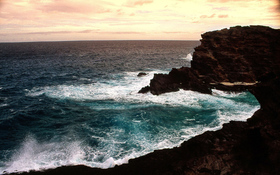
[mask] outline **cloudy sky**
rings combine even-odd
[[[0,0],[0,42],[42,41],[88,40],[199,40],[201,34],[207,31],[215,30],[237,25],[264,25],[276,28],[280,28],[280,11],[279,0]]]

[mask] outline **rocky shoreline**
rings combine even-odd
[[[143,88],[140,93],[150,92],[155,95],[176,91],[180,89],[197,91],[203,93],[212,94],[211,89],[217,89],[229,91],[241,91],[248,90],[256,97],[260,104],[261,108],[250,118],[245,122],[231,121],[230,123],[224,124],[222,129],[217,131],[208,131],[185,142],[179,147],[171,149],[158,150],[144,156],[134,159],[128,161],[130,163],[108,169],[91,168],[82,165],[61,167],[40,172],[31,171],[21,174],[91,174],[95,175],[104,174],[154,174],[178,174],[202,174],[200,175],[212,174],[280,174],[280,70],[280,30],[276,30],[268,27],[260,26],[253,26],[243,27],[237,26],[229,29],[225,29],[218,31],[208,32],[202,35],[201,45],[196,48],[193,56],[193,60],[190,68],[183,67],[179,69],[174,69],[168,74],[156,74],[151,81],[149,86]]]
[[[280,64],[279,53],[280,55],[279,40],[279,31],[268,27],[260,26],[252,26],[246,27],[236,26],[229,29],[209,32],[202,34],[201,45],[195,48],[195,52],[193,54],[193,59],[191,63],[191,68],[185,67],[178,69],[174,69],[168,74],[155,74],[149,85],[138,91],[141,93],[151,92],[152,94],[157,95],[168,92],[177,91],[180,89],[197,91],[203,93],[211,94],[211,89],[215,88],[216,89],[230,91],[243,91],[247,89],[252,85],[256,84],[259,79],[269,73],[278,71]]]

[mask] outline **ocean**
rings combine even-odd
[[[197,92],[181,90],[156,96],[149,93],[145,94],[137,93],[142,87],[147,86],[155,73],[168,73],[171,69],[186,66],[190,67],[191,54],[200,43],[199,41],[76,41],[74,42],[45,42],[23,43],[0,43],[0,174],[6,172],[16,172],[53,168],[65,165],[75,165],[82,164],[92,167],[107,168],[126,163],[130,159],[142,156],[159,149],[177,147],[183,142],[206,131],[219,129],[230,120],[245,121],[260,107],[258,102],[250,92],[234,93],[213,90],[213,95],[202,94]],[[137,77],[139,72],[146,72],[146,76]]]

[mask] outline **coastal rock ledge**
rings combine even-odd
[[[259,174],[263,175],[274,174],[280,174],[280,75],[279,71],[280,67],[280,31],[268,27],[260,26],[238,27],[240,26],[218,31],[208,32],[202,35],[201,45],[196,48],[193,56],[192,67],[188,68],[173,69],[168,75],[161,74],[155,75],[149,87],[145,87],[145,91],[149,91],[156,95],[167,92],[176,91],[180,89],[193,90],[205,93],[211,93],[211,89],[215,88],[224,90],[235,91],[249,90],[256,97],[260,104],[261,108],[250,118],[246,122],[234,121],[223,125],[223,129],[216,131],[208,131],[181,144],[181,146],[171,149],[158,150],[144,156],[134,159],[128,161],[130,163],[108,169],[91,168],[82,165],[61,167],[40,172],[31,172],[21,173],[30,175],[37,174],[79,174],[84,175],[89,174],[96,175],[107,174],[138,175],[156,174],[165,175],[198,174],[203,175],[236,174]]]
[[[212,88],[231,91],[242,91],[255,84],[259,78],[271,72],[275,72],[279,71],[280,63],[279,55],[280,53],[279,41],[280,35],[280,31],[264,26],[252,26],[246,27],[236,26],[229,29],[209,32],[202,34],[201,45],[195,48],[195,52],[193,54],[193,59],[191,63],[191,68],[183,67],[179,69],[174,69],[168,74],[155,74],[153,79],[151,80],[150,85],[140,90],[139,93],[145,93],[149,91],[153,94],[157,95],[168,92],[177,91],[180,89],[197,91],[203,93],[211,93]]]

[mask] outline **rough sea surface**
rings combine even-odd
[[[61,166],[82,164],[93,167],[108,168],[118,164],[126,163],[129,159],[141,156],[159,149],[175,147],[194,136],[209,130],[216,130],[221,128],[223,123],[233,120],[244,121],[254,113],[259,108],[259,104],[253,95],[248,92],[238,93],[230,93],[214,90],[214,95],[207,95],[196,92],[182,90],[157,96],[137,93],[142,87],[147,86],[155,73],[167,73],[173,68],[178,68],[182,66],[190,66],[191,54],[194,47],[201,44],[197,41],[83,41],[79,42],[53,42],[31,43],[0,43],[0,173],[7,172],[36,170]],[[141,77],[137,77],[138,72],[144,72],[148,75]]]

